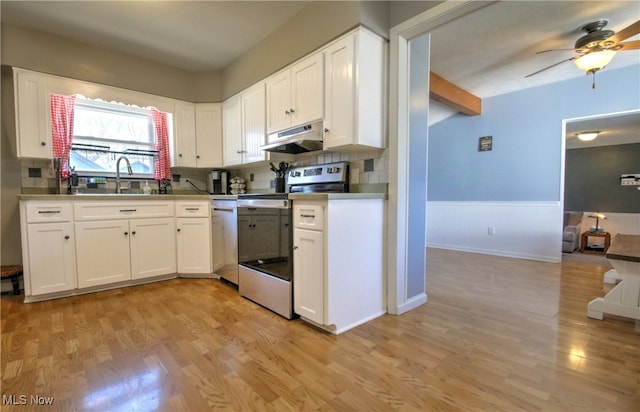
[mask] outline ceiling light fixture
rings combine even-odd
[[[605,68],[612,60],[616,53],[614,50],[598,50],[600,51],[595,51],[585,54],[573,61],[579,69],[585,71],[587,75],[592,74],[593,76],[593,81],[592,88],[595,89],[595,73]]]
[[[576,136],[582,141],[591,141],[595,139],[601,132],[599,131],[588,131],[586,132],[582,132],[576,133]]]

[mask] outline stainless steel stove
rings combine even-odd
[[[349,191],[349,166],[347,162],[337,162],[328,164],[299,167],[289,170],[287,174],[288,193],[276,193],[244,194],[238,195],[237,207],[238,227],[238,264],[239,271],[238,284],[241,295],[289,319],[294,318],[293,307],[292,200],[289,199],[289,193],[332,193]]]

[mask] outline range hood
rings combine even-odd
[[[267,136],[270,143],[261,147],[262,150],[271,152],[293,154],[299,154],[323,149],[323,125],[321,121],[311,123],[274,133]]]

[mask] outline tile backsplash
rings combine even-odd
[[[344,153],[324,152],[285,158],[278,155],[272,155],[272,162],[276,164],[282,161],[290,162],[294,167],[345,161],[350,162],[350,182],[352,186],[359,185],[383,185],[388,184],[389,178],[388,150],[373,150],[364,152],[350,152]],[[21,168],[21,179],[22,193],[28,194],[41,193],[55,193],[56,181],[52,161],[46,160],[20,160]],[[253,166],[238,168],[230,168],[230,176],[245,178],[248,192],[269,192],[275,190],[274,174],[270,169],[268,162],[262,162]],[[180,168],[172,168],[173,181],[172,188],[174,193],[200,193],[184,180],[189,179],[198,189],[207,190],[208,169]],[[97,189],[87,189],[86,180],[81,178],[79,191],[99,190],[104,191],[115,191],[115,179],[109,177],[106,184],[99,184]],[[132,180],[130,186],[132,192],[141,191],[144,184],[144,179]],[[373,161],[373,170],[365,172],[365,160],[368,167]],[[153,189],[157,189],[157,183],[149,179],[149,184]],[[63,182],[62,192],[66,193],[67,183]],[[124,182],[129,180],[123,177]]]

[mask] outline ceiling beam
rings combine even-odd
[[[480,98],[463,89],[430,71],[430,88],[429,92],[430,98],[442,104],[452,108],[464,114],[471,116],[480,115],[481,111],[482,102]]]

